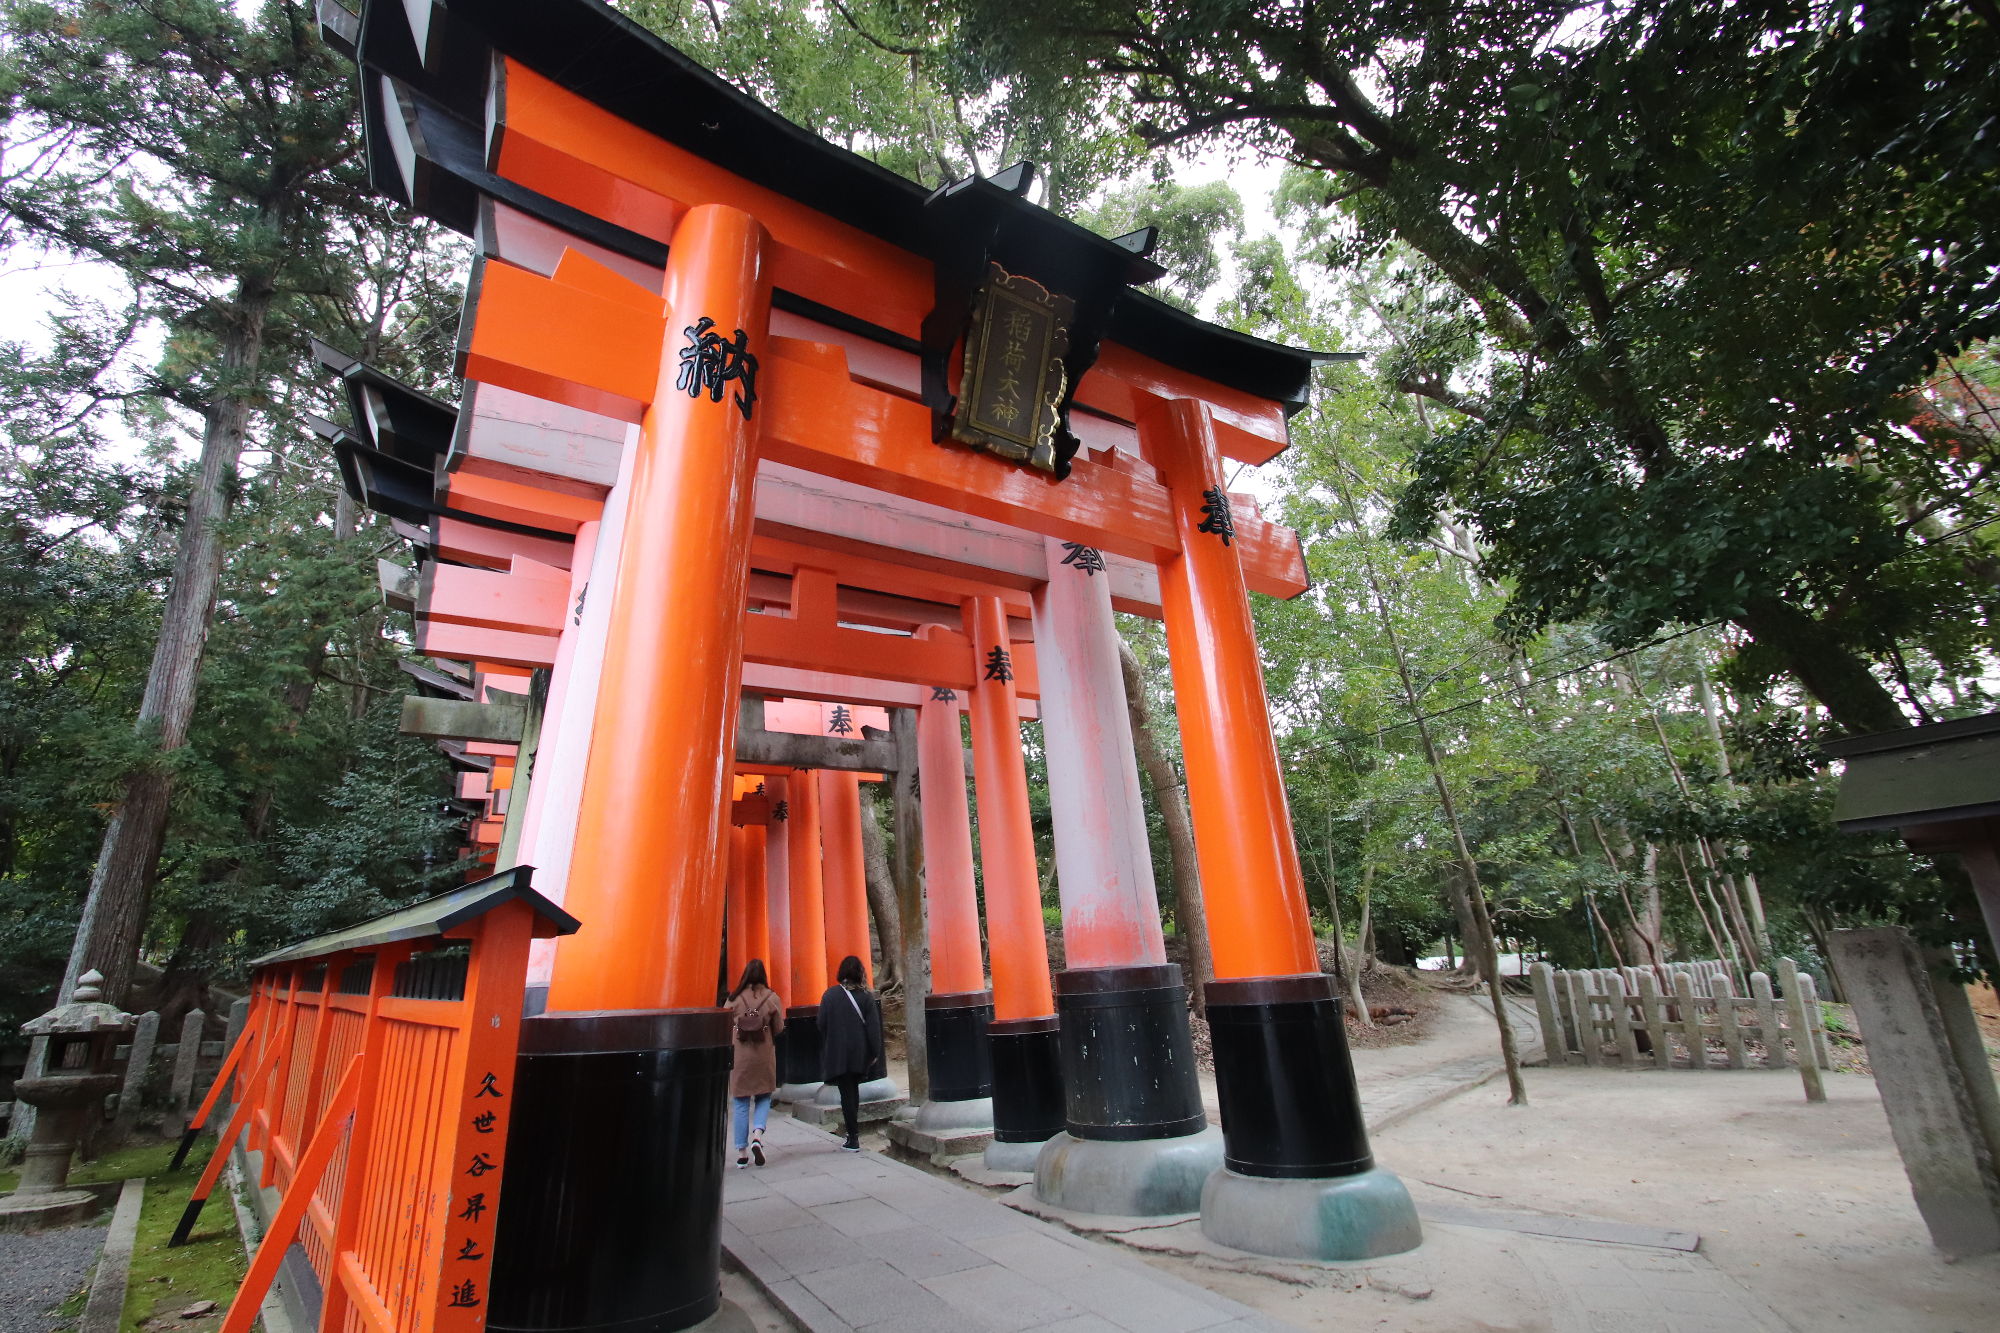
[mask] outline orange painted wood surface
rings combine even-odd
[[[607,112],[510,59],[501,71],[502,93],[497,103],[498,169],[504,176],[632,230],[664,241],[686,208],[711,201],[728,204],[757,217],[772,233],[775,284],[913,338],[934,299],[930,262],[730,173]],[[1223,428],[1228,457],[1263,463],[1286,446],[1286,424],[1281,407],[1108,342],[1079,386],[1079,399],[1133,422],[1141,401],[1191,397],[1212,404]]]
[[[1220,487],[1223,479],[1211,422],[1202,404],[1183,401],[1152,410],[1140,426],[1173,491],[1184,545],[1181,554],[1161,566],[1163,609],[1186,762],[1187,784],[1215,975],[1227,979],[1317,973],[1319,967],[1270,719],[1238,548],[1216,533],[1202,531],[1204,495]]]
[[[724,840],[742,661],[756,451],[771,411],[762,370],[748,412],[738,403],[749,384],[726,382],[715,395],[687,392],[680,382],[679,330],[710,318],[727,339],[741,329],[749,349],[764,349],[772,282],[765,229],[739,210],[710,205],[690,210],[677,226],[664,283],[674,340],[647,345],[646,407],[632,464],[625,535],[621,544],[566,899],[568,909],[592,925],[557,948],[549,998],[551,1011],[711,1007],[723,933]],[[537,331],[544,344],[562,341],[565,327],[553,323]],[[581,295],[611,314],[633,308],[608,298]]]
[[[553,571],[562,575],[561,582],[510,570],[505,572],[432,562],[425,568],[418,611],[432,621],[514,631],[559,634],[564,627],[569,609],[567,571]],[[550,569],[533,562],[527,562],[533,569]]]
[[[211,1182],[243,1124],[264,1124],[268,1132],[260,1150],[275,1161],[283,1201],[228,1314],[228,1326],[248,1328],[285,1249],[296,1240],[323,1284],[319,1328],[350,1333],[475,1333],[484,1328],[493,1230],[499,1197],[529,943],[545,926],[522,900],[501,904],[437,942],[465,940],[469,951],[459,998],[399,997],[404,964],[420,946],[408,941],[267,969],[253,978],[253,994],[268,1016],[246,1035],[244,1095],[203,1180]],[[287,1071],[273,1080],[258,1081],[267,1068]],[[367,984],[349,994],[363,969]]]
[[[1156,563],[1180,549],[1165,486],[1138,470],[1079,456],[1065,482],[970,449],[933,444],[928,410],[916,401],[854,380],[839,346],[773,337],[760,357],[762,454],[773,461],[1063,540],[1073,540],[1139,560]],[[495,260],[481,268],[464,373],[483,381],[634,421],[655,390],[641,367],[661,355],[663,323],[632,304]],[[1246,577],[1254,589],[1285,597],[1301,592],[1308,581],[1295,535],[1252,514],[1239,527]]]

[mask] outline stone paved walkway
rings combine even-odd
[[[1044,1330],[1060,1333],[1274,1333],[1287,1327],[1228,1299],[915,1168],[870,1152],[843,1154],[835,1138],[788,1119],[773,1116],[766,1138],[771,1163],[762,1169],[730,1170],[725,1186],[724,1251],[809,1333],[982,1333],[986,1330]]]

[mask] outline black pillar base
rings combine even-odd
[[[488,1328],[495,1333],[671,1333],[699,1323],[720,1308],[720,1233],[728,1077],[733,1058],[728,1013],[704,1010],[557,1013],[523,1020],[504,1184],[499,1202]]]
[[[1193,1134],[1206,1127],[1188,1019],[1186,994],[1177,965],[1159,965],[1058,971],[1054,979],[1060,1026],[1061,1077],[1066,1099],[1066,1130],[1078,1139],[1125,1141],[1170,1138]]]
[[[1243,1176],[1273,1178],[1325,1178],[1359,1175],[1373,1166],[1343,1023],[1343,1010],[1327,976],[1309,975],[1211,982],[1206,993],[1224,1135],[1226,1168]]]
[[[993,1063],[987,1035],[994,1010],[990,991],[926,995],[924,1018],[931,1101],[970,1101],[991,1097],[993,1090]]]
[[[1052,1016],[1013,1020],[994,1020],[987,1029],[991,1062],[995,1141],[1003,1143],[1040,1143],[1064,1129],[1065,1117],[1058,1018]]]
[[[818,1004],[786,1008],[785,1029],[778,1039],[778,1071],[780,1083],[784,1085],[817,1084],[821,1082],[820,1061],[820,1034],[818,1022]]]

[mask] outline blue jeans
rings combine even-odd
[[[746,1150],[751,1127],[761,1133],[766,1126],[772,1098],[770,1093],[732,1098],[733,1139],[735,1148],[740,1152]]]

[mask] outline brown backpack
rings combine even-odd
[[[768,1039],[769,1016],[767,1006],[761,1002],[739,1007],[735,1019],[735,1035],[737,1040],[751,1044],[760,1043]]]

